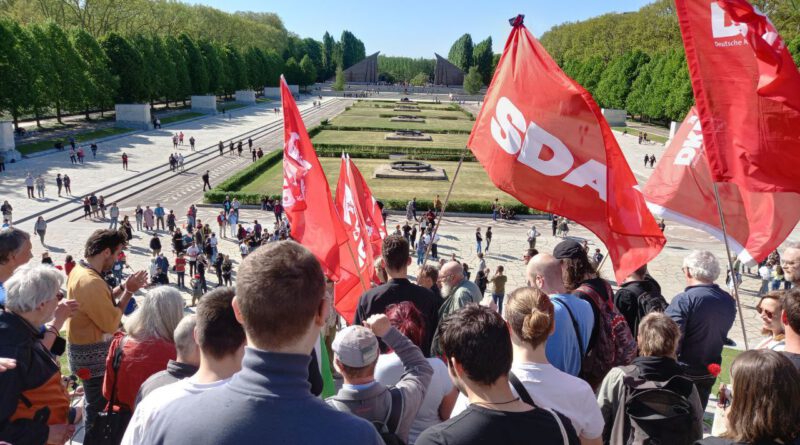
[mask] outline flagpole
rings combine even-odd
[[[428,256],[432,245],[434,241],[443,217],[453,189],[455,183],[464,160],[466,152],[467,152],[469,147],[465,146],[463,152],[462,150],[461,156],[452,180],[447,194],[445,198],[439,218],[432,234],[431,235],[431,241],[426,247],[425,254],[423,260],[423,265],[427,262]]]
[[[712,182],[717,206],[718,213],[721,225],[728,263],[729,271],[730,269],[732,287],[741,325],[745,349],[749,349],[748,341],[743,316],[741,304],[738,291],[738,286],[729,244],[726,230],[726,226],[722,209],[721,202],[718,191],[718,187],[716,182]]]

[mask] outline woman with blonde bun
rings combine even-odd
[[[602,437],[604,422],[594,394],[589,384],[582,380],[559,370],[550,364],[546,357],[545,350],[547,339],[555,331],[554,307],[548,296],[540,290],[532,287],[524,287],[515,290],[506,296],[502,317],[507,321],[512,340],[513,358],[510,380],[518,379],[532,401],[538,407],[552,409],[569,418],[583,445],[591,444],[596,445],[602,444]],[[467,400],[462,394],[458,400],[452,416],[466,408]],[[512,388],[517,395],[524,398],[516,388]]]

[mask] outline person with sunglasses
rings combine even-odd
[[[781,318],[782,309],[781,298],[784,292],[782,291],[773,291],[764,295],[756,306],[758,312],[763,323],[762,332],[766,336],[754,349],[769,349],[777,351],[783,351],[785,347],[785,333]]]

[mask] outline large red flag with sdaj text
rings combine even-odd
[[[514,21],[512,30],[470,137],[468,145],[496,185],[530,207],[564,216],[588,228],[606,244],[617,281],[621,282],[634,270],[653,259],[663,247],[665,240],[637,187],[637,182],[600,110],[589,93],[564,73],[517,17]]]
[[[382,247],[382,241],[387,235],[385,224],[383,220],[381,209],[362,175],[350,158],[349,155],[345,155],[349,166],[349,172],[353,175],[354,186],[360,207],[363,211],[364,221],[372,247],[373,256],[377,258],[381,255]]]
[[[723,237],[711,175],[706,161],[701,124],[696,112],[692,109],[665,151],[643,190],[648,205],[655,214],[705,231],[722,241]],[[735,183],[717,183],[718,191],[730,244],[742,262],[749,264],[762,261],[786,239],[800,219],[800,194],[792,193],[751,192],[740,188]]]
[[[339,278],[340,268],[339,246],[346,242],[346,236],[336,213],[327,180],[311,142],[293,97],[282,75],[281,78],[281,90],[284,124],[283,187],[282,200],[284,209],[291,226],[291,237],[311,251],[321,263],[323,270],[328,278],[335,281]]]
[[[335,199],[335,206],[340,218],[340,222],[347,236],[347,242],[340,247],[341,271],[340,278],[334,285],[334,305],[338,313],[345,317],[348,323],[352,323],[361,294],[369,287],[375,272],[373,265],[373,256],[370,237],[365,223],[364,212],[361,206],[356,188],[356,182],[349,161],[343,154]]]
[[[675,0],[676,7],[702,131],[711,175],[716,182],[732,182],[747,190],[761,192],[800,192],[800,176],[796,173],[800,167],[800,75],[782,39],[768,19],[745,0]]]

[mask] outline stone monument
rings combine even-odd
[[[419,107],[415,105],[396,105],[393,109],[393,111],[414,112],[419,112],[421,111]]]
[[[462,70],[441,56],[435,53],[436,61],[434,72],[434,85],[455,86],[463,86],[464,74]]]
[[[4,156],[4,162],[7,163],[19,161],[22,157],[20,152],[15,149],[14,128],[12,122],[6,121],[0,121],[0,156]]]
[[[383,179],[407,179],[430,180],[448,180],[447,175],[444,169],[436,167],[422,161],[410,160],[399,160],[378,166],[375,170],[373,177]]]
[[[619,127],[626,125],[626,119],[627,115],[626,110],[614,109],[604,109],[606,108],[600,110],[610,126],[614,126]]]
[[[216,95],[207,95],[199,96],[191,95],[191,111],[200,113],[209,114],[216,114],[217,110]]]
[[[395,122],[407,122],[420,123],[424,123],[427,121],[422,117],[406,115],[396,115],[398,116],[391,117],[390,121]]]
[[[422,131],[416,130],[398,130],[392,133],[387,133],[385,136],[385,140],[404,141],[432,141],[432,137],[429,135],[425,135]]]
[[[235,102],[243,104],[248,104],[248,105],[256,103],[256,95],[255,91],[251,90],[237,90],[235,93]]]
[[[343,71],[344,78],[346,83],[364,83],[369,84],[378,82],[378,56],[379,52],[378,52],[366,57]],[[329,80],[331,81],[335,81],[335,76]]]
[[[264,87],[264,97],[276,99],[281,99],[281,94],[280,87]],[[288,85],[290,92],[294,95],[299,95],[299,85]]]
[[[115,104],[115,126],[117,127],[141,130],[147,130],[153,128],[152,119],[150,111],[151,109],[149,104]]]

